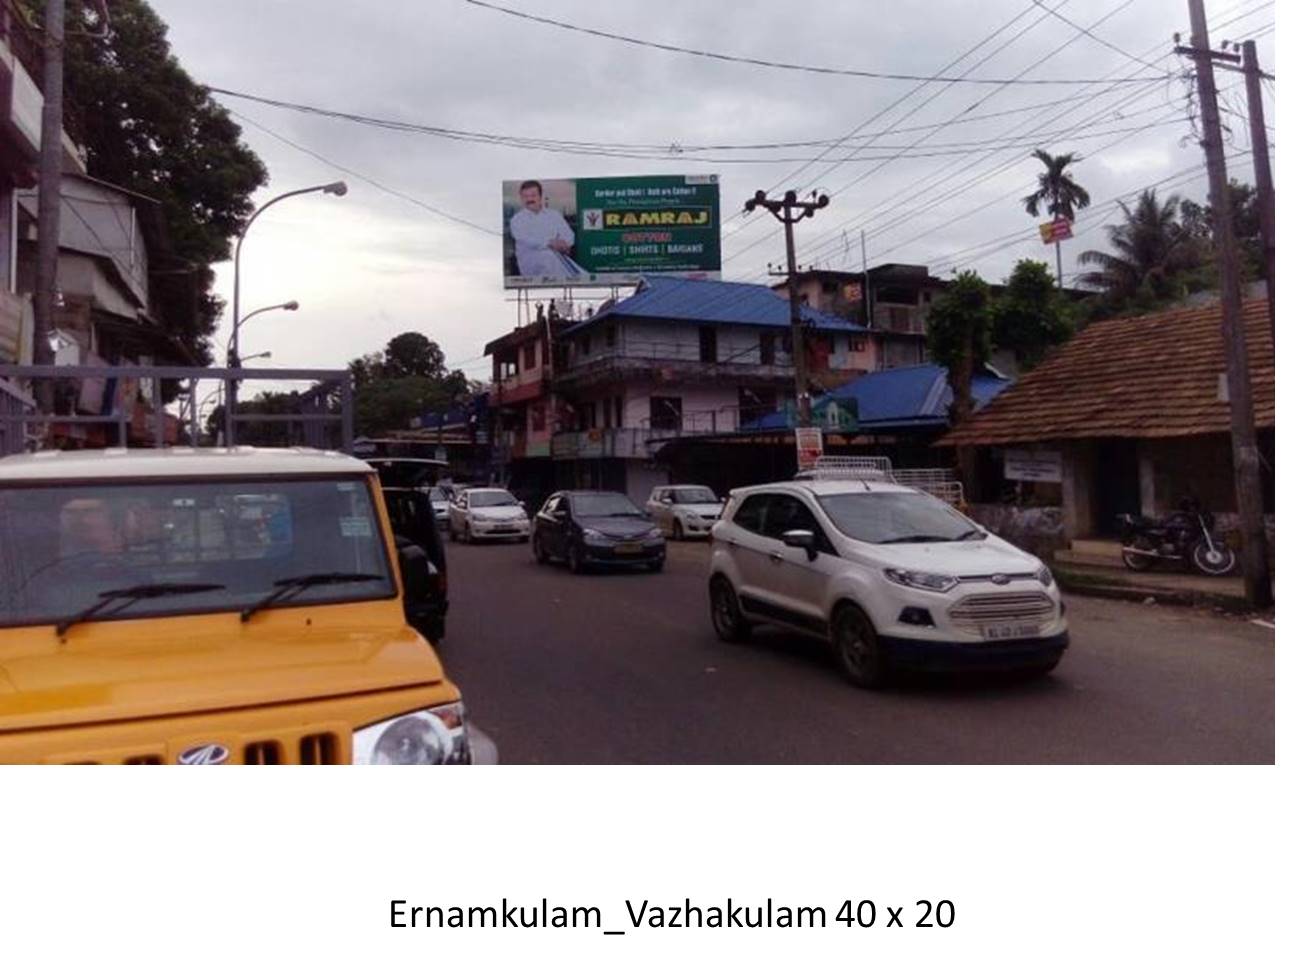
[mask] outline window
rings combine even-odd
[[[739,424],[745,425],[755,421],[767,414],[777,410],[777,394],[775,389],[767,388],[747,388],[743,387],[738,389]]]
[[[534,341],[525,345],[523,355],[523,366],[524,370],[531,370],[536,367],[537,353],[537,343]]]
[[[861,353],[867,350],[867,339],[863,336],[853,336],[848,337],[848,351],[855,353]]]
[[[947,542],[976,537],[977,526],[964,516],[933,496],[918,492],[870,492],[821,496],[819,502],[837,528],[848,537],[871,543],[922,542]]]
[[[771,365],[775,363],[775,337],[773,333],[769,332],[761,332],[759,337],[760,341],[760,363],[763,365]]]
[[[504,490],[493,490],[489,491],[476,491],[471,493],[468,498],[469,507],[508,507],[518,505],[517,499],[509,492]]]
[[[545,514],[550,515],[556,513],[561,505],[562,497],[557,495],[552,497],[546,502],[541,510]]]
[[[679,431],[682,426],[682,402],[680,397],[661,397],[653,396],[649,399],[650,409],[650,427],[655,430],[672,431]]]
[[[603,416],[603,424],[605,428],[611,428],[611,401],[608,397],[602,400]]]
[[[779,540],[785,532],[798,529],[811,531],[822,536],[822,530],[812,512],[798,499],[789,495],[778,494],[771,496],[767,506],[762,534]]]
[[[589,493],[578,493],[573,496],[575,514],[580,517],[640,517],[643,513],[626,495],[616,492],[591,492]]]
[[[764,494],[758,494],[747,497],[737,509],[732,518],[733,523],[748,531],[758,533],[762,531],[764,523],[764,513],[766,505],[771,496]]]
[[[702,363],[714,363],[717,359],[717,333],[713,327],[702,327],[699,331],[699,358]]]
[[[619,428],[623,427],[623,398],[621,396],[613,398],[614,410],[614,425]]]

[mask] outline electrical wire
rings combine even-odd
[[[569,31],[637,46],[711,59],[773,69],[883,80],[909,81],[954,84],[962,83],[1009,86],[1015,82],[1005,78],[980,78],[949,76],[930,76],[902,73],[880,72],[783,62],[702,50],[658,42],[583,26],[537,15],[479,0],[464,0],[468,4],[520,19]],[[1026,85],[1081,85],[1087,83],[1113,83],[1119,81],[1103,79],[1092,81],[1064,78],[1035,78],[1022,82]]]
[[[391,187],[365,174],[337,163],[319,152],[286,137],[247,116],[235,111],[230,111],[233,115],[282,143],[314,158],[334,169],[360,180],[388,194],[411,203],[427,211],[443,218],[500,239],[503,232],[489,228],[443,210],[421,199]]]
[[[1101,45],[1140,65],[1155,69],[1155,65],[1148,62],[1099,36],[1090,29],[1086,28],[1053,9],[1046,7],[1042,0],[1032,0],[1035,6],[1048,12],[1057,19],[1072,27],[1088,38]]]

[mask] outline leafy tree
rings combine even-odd
[[[972,379],[976,367],[984,363],[991,353],[991,327],[990,288],[975,271],[965,271],[955,278],[940,297],[934,299],[927,320],[927,347],[933,360],[947,369],[949,382],[954,396],[949,411],[950,424],[955,425],[967,419],[973,410]]]
[[[1081,280],[1101,290],[1105,308],[1112,310],[1150,311],[1186,295],[1189,286],[1197,286],[1197,273],[1203,264],[1203,253],[1195,237],[1184,228],[1179,218],[1180,199],[1175,195],[1161,203],[1154,190],[1144,190],[1131,210],[1123,201],[1118,202],[1125,222],[1107,227],[1111,251],[1089,250],[1080,255],[1078,263],[1093,265],[1094,269],[1081,274]]]
[[[412,377],[439,378],[444,372],[445,355],[437,344],[419,332],[407,332],[392,338],[387,344],[383,359],[383,373],[390,378]]]
[[[214,277],[210,264],[230,257],[230,243],[252,211],[251,193],[267,182],[267,171],[257,156],[240,141],[240,129],[221,105],[180,66],[167,41],[167,27],[145,0],[115,0],[107,38],[99,38],[71,29],[67,40],[65,125],[71,136],[86,149],[89,174],[159,200],[173,259],[155,259],[150,280],[154,306],[167,329],[201,362],[213,360],[207,340],[216,327],[224,302],[212,292]],[[87,5],[69,6],[85,15]]]
[[[1038,190],[1022,198],[1025,209],[1030,216],[1041,217],[1043,208],[1050,215],[1072,221],[1076,218],[1075,210],[1087,207],[1090,203],[1090,194],[1072,179],[1068,169],[1078,160],[1073,153],[1053,155],[1041,149],[1033,151],[1032,156],[1043,164],[1044,168],[1038,177]],[[1062,266],[1060,241],[1056,240],[1057,266],[1057,282],[1062,288]]]
[[[1039,363],[1049,349],[1067,341],[1075,329],[1071,313],[1046,264],[1040,261],[1024,259],[1017,262],[1006,283],[1006,287],[993,309],[993,338],[997,347],[1013,351],[1022,369],[1027,370]]]
[[[1256,187],[1232,179],[1229,186],[1234,232],[1238,243],[1241,273],[1245,280],[1264,279],[1266,274],[1260,232],[1259,212]],[[1179,206],[1180,221],[1184,230],[1197,244],[1198,252],[1204,263],[1201,273],[1201,281],[1207,286],[1217,286],[1218,280],[1213,238],[1213,212],[1211,206],[1184,199]]]

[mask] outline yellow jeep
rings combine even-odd
[[[494,745],[468,723],[457,687],[446,676],[431,644],[408,623],[405,599],[438,575],[420,547],[396,548],[377,475],[366,463],[333,451],[241,448],[45,452],[0,459],[0,762],[183,764],[428,764],[494,761]]]

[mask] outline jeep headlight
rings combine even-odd
[[[377,765],[417,765],[466,764],[471,762],[467,728],[463,703],[455,702],[392,718],[354,731],[352,743],[352,759],[354,764]]]
[[[884,572],[885,577],[896,584],[917,589],[942,593],[948,592],[958,584],[958,578],[947,575],[896,568],[886,568]]]

